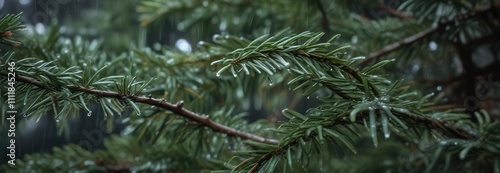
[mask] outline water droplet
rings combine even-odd
[[[217,78],[218,77],[222,76],[221,75],[220,72],[216,73]]]
[[[204,46],[206,43],[203,41],[199,41],[198,44],[198,46]]]
[[[385,96],[381,97],[380,100],[384,102],[388,102],[389,101],[389,97]]]
[[[57,124],[60,120],[58,118],[55,119],[55,120]]]
[[[213,40],[215,41],[216,40],[220,40],[218,39],[222,38],[222,36],[218,34],[214,34],[216,35],[213,35]]]
[[[273,85],[273,81],[269,76],[268,78],[269,86],[272,86]]]
[[[92,111],[88,111],[87,113],[87,117],[88,115],[90,117],[92,113]]]
[[[309,100],[310,98],[310,96],[308,96],[305,98]]]
[[[390,136],[390,134],[389,133],[385,133],[384,136],[387,140]]]
[[[233,73],[233,77],[234,75],[235,79],[238,75],[235,73]]]

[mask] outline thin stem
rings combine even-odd
[[[392,15],[402,19],[407,19],[412,18],[412,16],[404,13],[398,10],[394,9],[394,8],[383,3],[380,3],[379,6],[382,10],[386,10],[388,12]]]
[[[399,49],[405,46],[428,37],[435,33],[443,31],[447,27],[454,25],[458,22],[465,21],[475,17],[483,15],[495,10],[496,9],[500,8],[500,3],[495,3],[495,4],[485,7],[478,8],[468,13],[461,15],[459,15],[453,19],[443,22],[438,23],[438,25],[427,29],[405,38],[402,40],[385,46],[381,49],[371,53],[361,62],[361,65],[367,65],[367,64]]]
[[[254,134],[243,132],[238,130],[215,122],[207,117],[193,112],[189,110],[182,107],[182,101],[175,104],[170,103],[163,100],[149,97],[138,96],[124,95],[117,92],[92,89],[87,88],[79,86],[66,86],[70,91],[75,92],[81,92],[98,96],[103,97],[112,98],[122,100],[129,99],[133,101],[138,103],[142,103],[159,107],[163,108],[183,117],[204,125],[204,126],[208,127],[214,131],[237,137],[244,139],[252,140],[258,142],[270,144],[277,144],[279,141],[272,139],[265,138]],[[36,86],[39,88],[47,90],[52,90],[36,79],[29,77],[17,75],[16,78],[17,81],[25,83]],[[7,76],[6,72],[0,72],[0,75]]]

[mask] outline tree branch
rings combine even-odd
[[[193,112],[182,107],[182,100],[176,104],[172,104],[161,99],[157,99],[148,97],[138,96],[124,95],[117,92],[92,89],[87,88],[79,86],[67,86],[68,89],[73,92],[81,92],[98,96],[103,97],[118,99],[120,100],[129,99],[135,102],[142,103],[159,107],[163,108],[183,117],[204,125],[208,127],[214,131],[237,137],[244,139],[252,140],[258,142],[270,144],[275,144],[279,142],[274,139],[268,139],[254,134],[243,132],[238,130],[215,122],[207,117]],[[41,82],[35,79],[30,77],[22,76],[18,75],[15,80],[21,82],[36,86],[41,89],[52,90],[46,86]],[[0,75],[7,76],[7,73],[3,72],[0,72]]]
[[[358,71],[349,66],[332,61],[331,61],[326,58],[322,56],[304,52],[305,51],[299,50],[297,51],[292,51],[291,53],[302,56],[317,60],[317,61],[321,61],[325,62],[326,61],[330,64],[335,66],[341,69],[345,72],[349,74],[355,78],[356,80],[362,84],[364,83],[363,77],[362,74],[358,73]],[[377,88],[373,83],[369,82],[367,82],[367,86],[368,84],[370,88],[374,95],[378,97],[380,94],[380,93]],[[337,90],[330,88],[328,88],[335,92]],[[342,94],[341,92],[340,96],[343,97]]]
[[[379,6],[379,8],[388,12],[392,15],[402,19],[407,19],[412,18],[412,16],[407,14],[403,13],[402,12],[395,9],[390,6],[387,5],[383,3],[380,3]]]
[[[468,13],[455,17],[455,19],[443,22],[439,22],[437,26],[429,28],[416,34],[410,36],[400,41],[387,45],[381,49],[377,51],[371,53],[359,64],[365,65],[373,61],[397,50],[405,46],[428,37],[433,34],[444,30],[448,26],[455,25],[455,23],[463,21],[479,16],[486,14],[496,9],[500,8],[500,3],[495,3],[495,4],[485,7],[476,8],[476,9]]]
[[[469,131],[447,123],[437,120],[429,118],[422,117],[414,114],[408,113],[394,112],[396,116],[397,116],[404,120],[417,122],[420,125],[426,126],[426,127],[437,130],[442,133],[449,136],[469,140],[478,140],[478,137],[473,135]],[[300,140],[293,140],[288,143],[281,146],[270,152],[263,155],[259,159],[252,167],[249,171],[251,173],[258,172],[260,168],[267,161],[273,157],[277,156],[287,152],[287,148],[298,144]],[[324,128],[335,127],[333,126],[344,124],[354,124],[345,118],[345,116],[340,116],[334,119],[333,119],[331,124],[323,126]],[[314,138],[317,134],[316,132],[312,132],[308,137],[303,138],[304,141],[308,141]],[[355,123],[359,122],[363,122],[364,117],[358,115]]]

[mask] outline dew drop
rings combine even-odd
[[[87,114],[88,117],[90,117],[92,113],[92,111],[88,111]]]
[[[58,118],[55,119],[55,120],[57,124],[60,120]]]
[[[268,78],[269,86],[272,86],[273,85],[273,81],[269,76]]]
[[[222,75],[220,73],[216,73],[216,76],[219,77]]]
[[[389,97],[385,96],[381,97],[380,100],[384,102],[388,102],[389,101]]]
[[[308,96],[305,98],[309,100],[310,98],[310,96]]]
[[[204,46],[206,43],[203,41],[199,41],[198,44],[198,46]]]
[[[236,78],[238,75],[235,73],[232,75]]]
[[[385,133],[384,136],[387,140],[390,136],[390,134],[389,133]]]
[[[224,37],[220,36],[222,35],[216,34],[214,36],[213,34],[213,38],[214,42],[216,40],[218,40]]]

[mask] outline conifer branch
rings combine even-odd
[[[380,58],[397,50],[398,50],[404,46],[406,46],[423,39],[435,33],[444,28],[443,25],[439,25],[436,27],[432,27],[413,35],[406,38],[402,40],[385,46],[381,49],[377,51],[371,53],[359,64],[364,65],[365,65]]]
[[[303,51],[293,51],[292,53],[320,61],[326,61],[331,64],[341,69],[345,72],[349,74],[355,78],[358,82],[363,83],[363,76],[356,70],[349,66],[339,63],[333,61],[329,61],[327,57],[319,56],[321,55],[316,55],[311,53],[307,53]],[[380,92],[378,91],[376,86],[371,82],[366,81],[368,82],[367,83],[371,89],[371,90],[375,96],[379,96],[380,94]],[[330,89],[335,92],[336,90],[333,89],[329,87],[329,89]],[[342,92],[341,94],[338,95],[342,95]]]
[[[418,116],[411,113],[407,113],[395,112],[396,116],[407,121],[415,121],[417,125],[422,125],[438,131],[450,137],[455,138],[469,140],[478,140],[479,138],[470,132],[465,129],[452,125],[445,123],[445,122],[429,118]],[[258,172],[265,162],[269,160],[274,157],[278,157],[286,152],[288,148],[299,144],[299,139],[296,139],[284,145],[280,146],[274,150],[263,155],[256,161],[249,171],[251,173]],[[362,122],[365,117],[361,116],[357,116],[355,123],[346,120],[344,116],[339,116],[331,121],[331,123],[322,127],[325,128],[329,128],[334,127],[338,125],[346,125],[351,124],[358,123],[362,124]],[[310,141],[318,135],[316,132],[312,132],[309,136],[302,138],[305,141]],[[367,114],[363,116],[368,116]]]
[[[215,122],[207,117],[193,112],[189,110],[182,107],[184,101],[180,101],[176,104],[173,104],[160,99],[153,98],[149,97],[126,95],[121,94],[117,92],[92,89],[79,86],[66,86],[72,92],[80,92],[95,95],[101,97],[112,98],[122,100],[130,99],[131,100],[138,103],[142,103],[159,107],[163,108],[183,117],[204,125],[204,126],[208,127],[214,131],[241,138],[263,143],[272,144],[278,143],[278,141],[274,139],[268,139],[254,134],[243,132],[233,128]],[[29,77],[18,75],[15,80],[25,83],[36,86],[39,88],[47,90],[52,90],[36,79]],[[0,72],[0,75],[7,76],[7,73],[3,72]]]
[[[446,27],[457,24],[455,22],[462,22],[470,19],[475,17],[484,15],[496,9],[500,8],[500,3],[496,3],[487,7],[480,7],[468,13],[461,15],[459,15],[452,20],[437,23],[437,26],[431,27],[425,30],[405,38],[400,41],[390,44],[385,46],[381,49],[371,53],[359,64],[365,65],[380,58],[393,52],[398,50],[403,47],[414,43],[418,41],[428,37],[435,33],[443,31]]]

